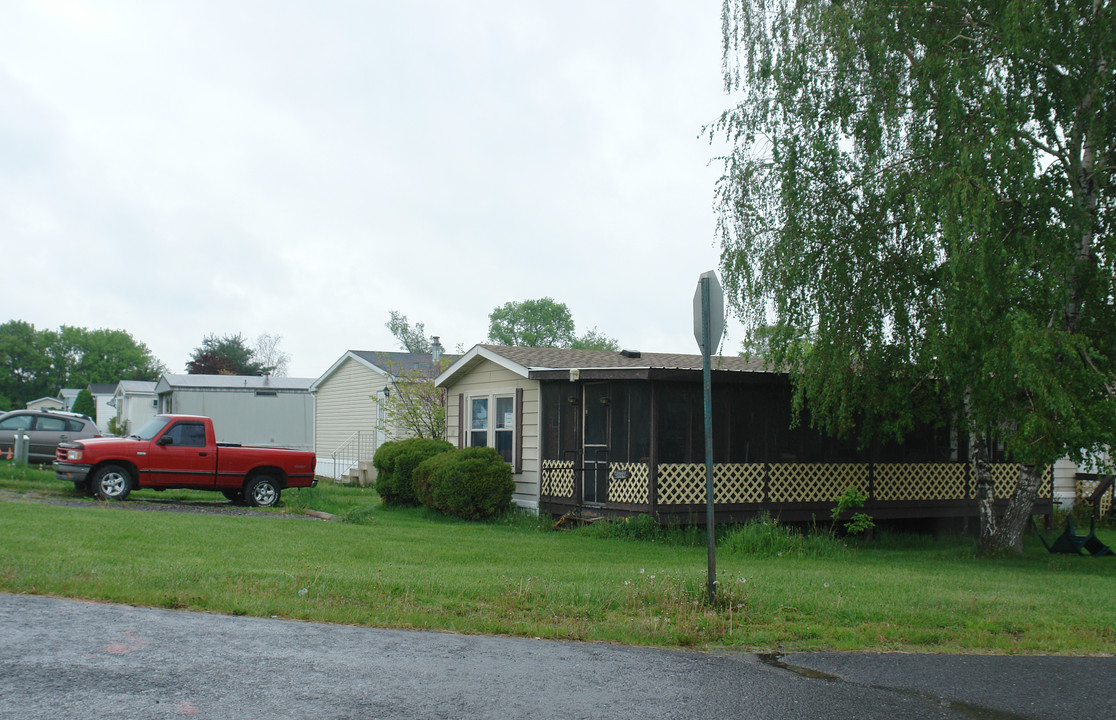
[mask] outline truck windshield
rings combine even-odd
[[[141,440],[148,441],[152,439],[170,422],[171,418],[159,416],[156,416],[142,426],[130,436]]]

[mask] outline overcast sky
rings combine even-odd
[[[701,137],[701,129],[728,106],[720,75],[720,0],[647,0],[293,1],[267,0],[97,1],[5,0],[0,16],[0,217],[2,321],[19,318],[48,329],[64,325],[127,330],[177,373],[207,333],[280,334],[293,377],[318,377],[347,350],[398,350],[385,324],[394,308],[439,336],[449,351],[486,341],[489,313],[502,303],[549,296],[569,306],[580,334],[595,326],[628,349],[695,353],[691,303],[699,274],[718,265],[712,197],[722,150]],[[743,331],[730,322],[725,352],[737,352]]]

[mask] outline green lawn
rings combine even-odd
[[[79,499],[68,483],[57,482],[49,472],[0,468],[0,544],[0,590],[257,616],[272,616],[365,625],[665,646],[689,646],[769,651],[838,650],[1099,654],[1116,652],[1116,558],[1049,556],[1032,537],[1024,558],[976,559],[970,541],[893,537],[862,545],[788,537],[780,527],[722,528],[717,558],[719,603],[711,607],[704,602],[706,558],[703,532],[659,531],[640,523],[555,532],[547,524],[523,517],[488,523],[458,523],[419,509],[383,508],[373,491],[330,485],[284,494],[284,507],[259,518],[133,511],[91,500],[74,507],[48,504],[30,499]],[[350,519],[350,523],[283,517],[309,506]],[[219,501],[220,494],[182,492],[179,497]],[[172,493],[135,493],[138,502]],[[1116,532],[1104,531],[1101,539],[1116,544]]]

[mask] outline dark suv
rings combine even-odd
[[[6,457],[9,450],[14,449],[15,435],[17,431],[24,431],[29,438],[29,463],[51,463],[55,458],[55,450],[59,443],[101,436],[93,420],[87,416],[68,412],[49,410],[15,410],[0,415],[0,453]]]

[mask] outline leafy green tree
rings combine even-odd
[[[809,403],[811,419],[825,431],[897,438],[917,420],[954,415],[969,436],[982,506],[982,543],[986,550],[1020,549],[1043,466],[1063,457],[1095,457],[1116,440],[1116,302],[1116,248],[1113,244],[1112,170],[1116,156],[1114,8],[1110,2],[1020,3],[965,0],[831,3],[818,0],[725,0],[725,81],[740,103],[711,128],[711,138],[723,134],[733,146],[717,187],[726,295],[750,325],[775,323],[767,344],[772,362],[791,370],[799,409]],[[984,449],[995,439],[1024,470],[1002,521],[992,515],[992,485]]]
[[[91,383],[112,383],[121,380],[156,380],[165,368],[144,344],[137,341],[126,331],[105,329],[91,330],[63,325],[59,330],[38,330],[30,323],[14,320],[0,326],[0,397],[7,401],[10,407],[18,407],[35,398],[56,395],[62,387],[83,387]]]
[[[94,399],[88,388],[82,388],[76,397],[73,405],[70,411],[85,415],[95,419],[96,417],[96,408]]]
[[[611,351],[618,351],[620,348],[617,340],[601,333],[594,327],[583,335],[574,339],[570,347],[574,349],[604,350]]]
[[[238,334],[218,337],[214,334],[206,335],[200,347],[195,348],[186,366],[187,374],[260,375],[268,374],[276,368],[266,365],[256,359],[254,351],[248,344],[242,334]]]
[[[55,394],[61,387],[55,387],[51,364],[43,343],[43,336],[32,324],[19,320],[12,320],[0,325],[0,401],[7,406],[0,409],[10,409],[24,406],[27,401]]]
[[[432,351],[432,341],[425,335],[424,323],[415,323],[413,327],[408,321],[407,317],[401,313],[393,310],[390,314],[390,320],[385,325],[399,342],[401,348],[410,353],[427,354]]]
[[[519,302],[510,301],[492,311],[489,316],[490,326],[488,340],[501,345],[527,347],[570,347],[575,337],[575,328],[571,313],[565,303],[557,303],[552,298],[547,297]]]
[[[155,358],[145,344],[135,341],[129,333],[119,330],[100,329],[92,330],[78,327],[62,326],[57,333],[43,330],[43,341],[51,361],[54,382],[58,387],[86,385],[90,383],[112,383],[121,380],[133,380],[154,381],[166,370],[165,366]]]

